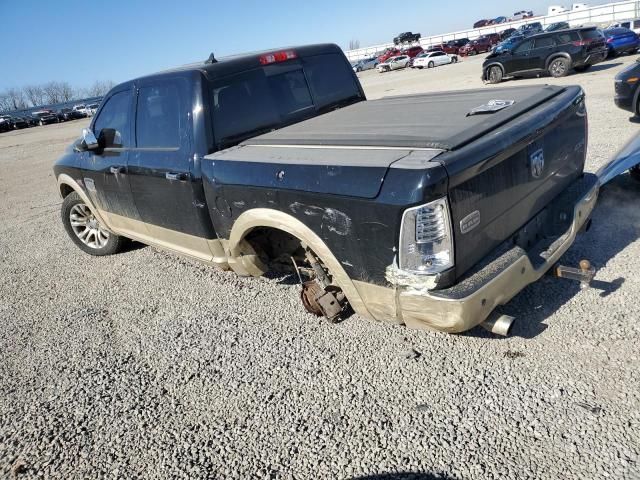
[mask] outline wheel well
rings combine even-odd
[[[546,68],[548,68],[551,63],[555,60],[559,58],[563,58],[567,60],[571,63],[571,58],[568,54],[564,53],[558,53],[549,57],[546,62]]]
[[[293,235],[280,229],[269,227],[255,227],[243,239],[252,247],[262,262],[267,266],[270,271],[281,272],[294,272],[293,263],[290,258],[293,257],[299,265],[305,261],[305,255],[302,241]]]
[[[60,193],[63,199],[64,198],[65,198],[74,191],[73,188],[66,184],[61,184],[60,187]]]

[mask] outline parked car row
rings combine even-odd
[[[501,16],[491,19],[483,19],[479,20],[473,24],[473,28],[478,28],[505,23],[507,22],[520,20],[533,17],[534,15],[532,11],[526,11],[522,10],[514,13],[512,17]]]
[[[25,128],[69,121],[89,117],[95,114],[100,103],[92,103],[90,104],[80,104],[70,108],[62,108],[57,111],[49,109],[43,109],[29,113],[31,114],[10,115],[6,114],[0,116],[0,133],[3,132]]]

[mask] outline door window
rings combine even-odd
[[[129,90],[116,93],[109,98],[96,118],[94,122],[93,129],[96,136],[100,137],[101,131],[105,128],[115,129],[115,136],[113,140],[113,146],[118,146],[127,147],[131,145],[130,138],[130,122],[129,124],[130,114],[131,94]]]
[[[525,41],[519,45],[514,49],[514,54],[520,54],[528,52],[532,47],[533,42],[530,40],[526,40],[528,41]]]
[[[143,86],[139,89],[136,116],[136,144],[138,148],[178,148],[180,144],[181,113],[180,102],[180,94],[178,86],[174,83],[168,82],[153,86]]]
[[[541,37],[543,38],[539,38],[535,39],[535,48],[543,48],[552,47],[556,44],[555,43],[552,37]]]

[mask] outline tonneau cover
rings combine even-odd
[[[243,145],[308,145],[369,146],[405,148],[434,148],[446,150],[455,150],[563,92],[566,88],[546,85],[504,88],[491,88],[390,97],[374,100],[365,101],[244,141]],[[515,100],[514,104],[497,112],[468,116],[469,111],[492,100]]]

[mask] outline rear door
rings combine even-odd
[[[208,260],[212,256],[206,240],[206,231],[198,210],[204,208],[194,195],[198,180],[193,170],[194,160],[192,140],[192,119],[190,109],[191,85],[186,78],[178,76],[156,78],[140,81],[137,85],[135,120],[135,147],[131,153],[129,172],[133,197],[141,218],[149,232],[150,242],[176,250],[193,257]]]
[[[556,47],[556,43],[552,35],[544,37],[535,38],[534,41],[533,48],[530,53],[529,69],[547,69],[546,60],[553,52]]]

